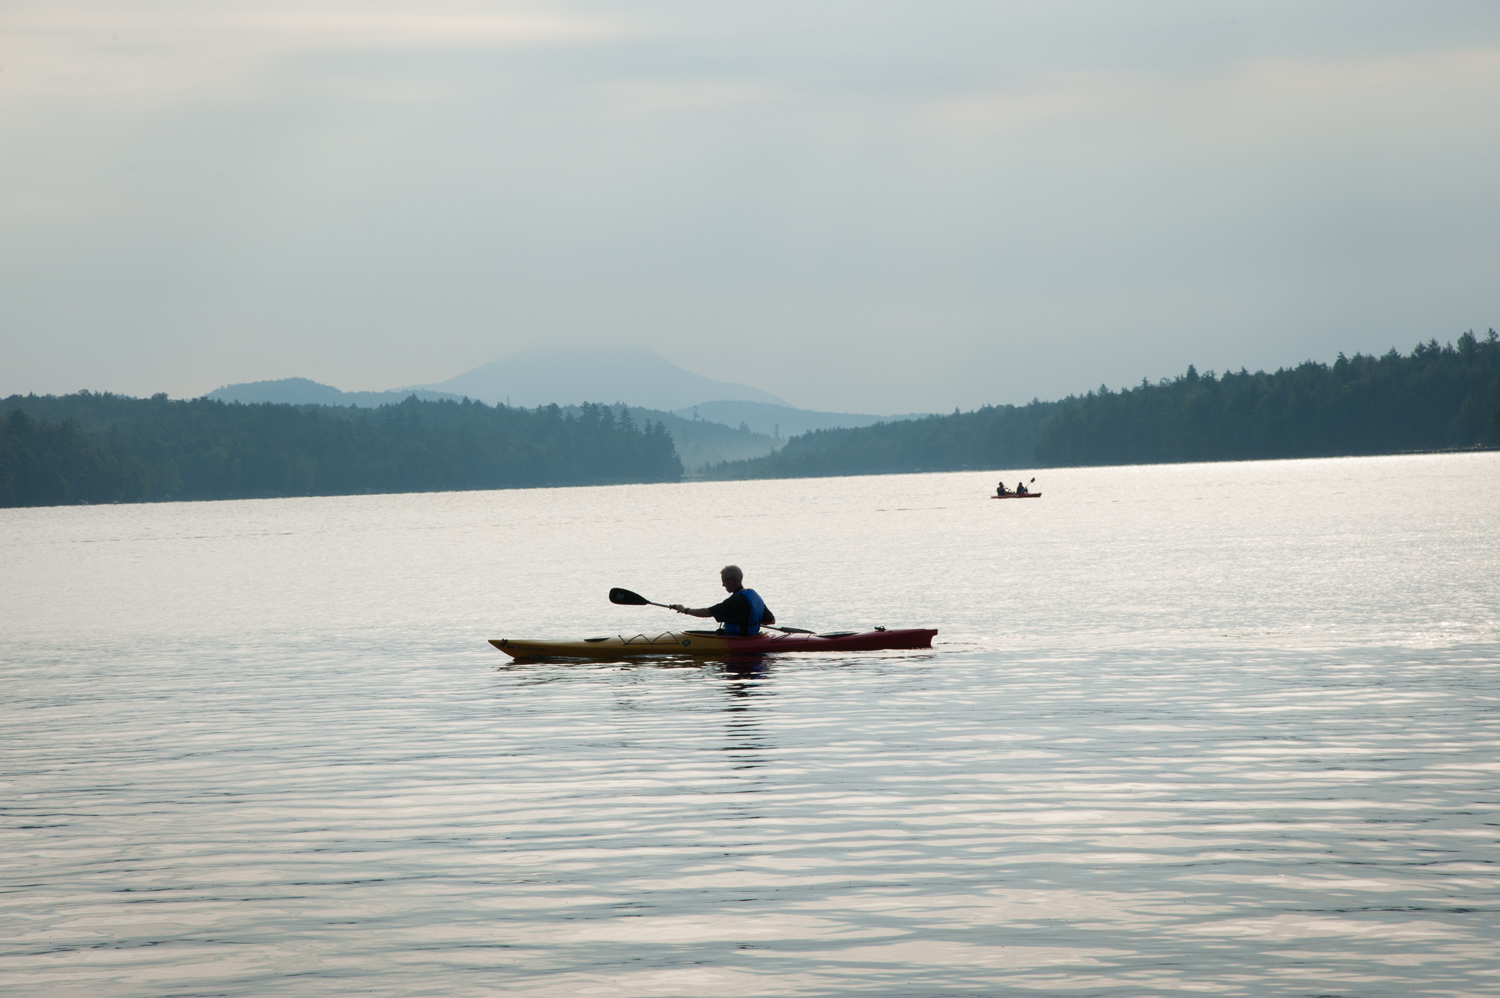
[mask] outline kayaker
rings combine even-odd
[[[997,484],[997,496],[1005,496],[1010,494],[1007,489],[1003,481]]]
[[[722,634],[736,636],[752,636],[758,633],[762,624],[775,625],[774,615],[756,592],[743,586],[743,572],[738,566],[729,565],[721,570],[721,583],[730,596],[715,606],[703,608],[689,608],[681,604],[672,604],[670,608],[680,613],[698,617],[711,617],[720,622]]]
[[[1018,482],[1015,492],[1016,495],[1023,495],[1027,494],[1027,488],[1025,482]]]

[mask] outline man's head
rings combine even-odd
[[[743,588],[743,572],[737,565],[727,565],[721,571],[721,581],[726,591],[733,593]]]

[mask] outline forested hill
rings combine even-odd
[[[377,409],[226,403],[204,399],[173,401],[161,395],[148,399],[85,392],[67,396],[13,396],[4,400],[0,428],[0,506],[177,499],[213,499],[479,489],[679,480],[683,470],[669,434],[659,422],[636,426],[625,411],[618,418],[608,405],[583,405],[575,418],[553,406],[531,411],[472,402],[423,402],[414,398]]]
[[[1383,356],[1340,357],[1333,365],[1310,362],[1271,373],[1198,374],[1193,367],[1174,380],[1117,392],[1092,392],[1063,411],[1044,428],[1035,453],[1038,466],[1124,464],[1386,454],[1482,446],[1500,437],[1500,344],[1493,329],[1483,341],[1466,332],[1456,345],[1420,344],[1406,357],[1393,350]]]
[[[635,423],[625,409],[590,404],[570,413],[555,407],[527,410],[465,402],[408,400],[376,409],[145,399],[86,392],[63,397],[11,396],[0,411],[0,506],[169,499],[207,499],[473,489],[679,480],[684,472],[671,436],[660,422]],[[1200,374],[1191,366],[1183,376],[1120,391],[1101,390],[1079,397],[803,434],[766,457],[720,464],[706,473],[715,478],[794,477],[924,471],[1352,455],[1478,447],[1500,441],[1500,344],[1493,329],[1483,340],[1467,332],[1455,344],[1422,343],[1408,355],[1340,357],[1333,365],[1311,362],[1275,372]]]
[[[764,458],[722,464],[708,472],[715,478],[795,477],[989,468],[994,469],[1377,454],[1478,447],[1500,441],[1500,343],[1493,329],[1484,339],[1465,332],[1455,344],[1421,343],[1407,356],[1393,350],[1383,356],[1342,356],[1332,365],[1310,362],[1271,373],[1199,374],[1191,365],[1183,376],[1120,391],[1101,390],[1058,402],[984,408],[977,411],[853,429],[820,431],[792,438],[781,451]]]
[[[865,427],[817,430],[791,438],[781,450],[764,457],[725,463],[704,470],[706,478],[751,478],[807,477],[1030,466],[1043,428],[1062,410],[1077,401],[1047,402],[1035,401],[1025,406],[987,406],[976,411],[877,424]]]

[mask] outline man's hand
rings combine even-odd
[[[679,613],[685,613],[686,609],[685,605],[681,604],[672,604],[669,608]]]

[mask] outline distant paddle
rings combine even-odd
[[[609,590],[609,599],[611,603],[619,605],[651,605],[671,609],[671,605],[663,604],[649,600],[639,594],[629,590],[616,587]],[[786,633],[814,634],[812,630],[766,624],[761,627],[779,630]]]

